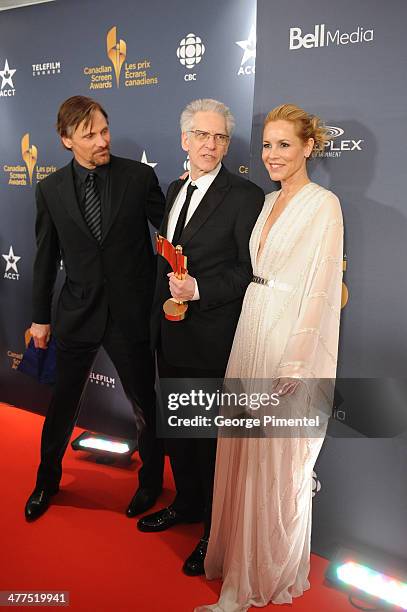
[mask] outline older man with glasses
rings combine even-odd
[[[173,274],[164,258],[159,257],[157,279],[152,318],[152,335],[156,350],[160,378],[223,378],[246,288],[252,276],[249,248],[250,234],[263,204],[264,194],[261,189],[249,181],[230,173],[221,163],[228,150],[234,122],[231,112],[223,103],[210,99],[199,99],[188,104],[181,115],[181,145],[190,157],[190,170],[186,179],[173,182],[168,189],[165,214],[160,233],[175,245],[181,245],[188,260],[188,273],[182,281]],[[163,531],[177,524],[204,521],[204,534],[198,545],[185,562],[182,570],[189,575],[204,574],[204,561],[210,526],[213,482],[217,440],[198,438],[193,439],[179,438],[167,442],[176,488],[176,498],[169,507],[144,517],[138,523],[138,528],[145,532]],[[173,322],[164,317],[162,304],[170,297],[189,304],[187,315],[184,320]]]

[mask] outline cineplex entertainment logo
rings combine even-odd
[[[358,44],[372,42],[374,38],[374,29],[366,29],[358,25],[355,30],[351,32],[342,32],[338,29],[334,30],[328,30],[325,24],[319,24],[314,26],[314,32],[303,34],[301,27],[291,27],[289,31],[289,49],[294,50],[316,48],[320,48],[332,46],[342,46],[352,44]]]
[[[86,66],[83,70],[84,75],[89,77],[89,90],[104,89],[112,89],[115,82],[116,87],[120,87],[121,78],[124,76],[124,87],[142,87],[146,86],[157,85],[159,81],[158,76],[150,74],[151,68],[151,60],[145,57],[139,58],[131,62],[126,62],[127,54],[127,46],[126,41],[122,39],[118,39],[116,25],[107,32],[106,39],[106,50],[107,56],[112,65]]]
[[[362,152],[364,144],[364,139],[342,138],[345,134],[345,130],[343,128],[336,126],[326,126],[328,136],[329,140],[326,142],[324,151],[323,151],[317,155],[318,157],[329,158],[336,158],[341,157],[342,153],[355,152]]]
[[[32,185],[33,181],[38,182],[57,170],[55,166],[37,166],[38,152],[36,145],[30,143],[30,133],[23,134],[21,141],[21,156],[25,165],[21,164],[12,165],[6,164],[3,167],[4,172],[8,175],[8,184],[12,186],[21,186]]]

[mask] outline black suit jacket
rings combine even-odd
[[[245,291],[252,277],[252,270],[249,251],[249,238],[264,201],[264,192],[253,183],[231,173],[223,166],[182,233],[180,242],[188,259],[188,273],[197,279],[200,296],[199,301],[190,301],[186,317],[183,321],[172,322],[165,319],[162,309],[163,302],[170,296],[167,274],[170,269],[164,258],[158,257],[157,278],[152,317],[152,339],[155,346],[161,345],[163,355],[167,362],[175,366],[208,369],[222,369],[226,366]],[[168,189],[166,208],[161,233],[166,236],[169,212],[184,182],[179,180],[172,183]]]
[[[105,211],[104,234],[100,244],[91,234],[79,208],[74,187],[72,162],[38,183],[36,193],[37,212],[36,227],[37,251],[34,266],[33,291],[33,321],[37,323],[49,323],[51,319],[51,302],[59,260],[63,258],[66,278],[57,304],[53,331],[58,338],[78,342],[99,342],[103,335],[109,309],[113,318],[131,341],[144,341],[149,339],[148,325],[155,282],[155,261],[147,219],[157,228],[162,220],[164,209],[164,198],[154,171],[147,165],[132,160],[111,156],[109,205]]]

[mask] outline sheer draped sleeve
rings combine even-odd
[[[343,225],[341,209],[338,198],[329,191],[328,196],[314,218],[313,223],[317,224],[318,239],[314,255],[311,262],[297,319],[294,324],[281,359],[278,370],[278,377],[311,378],[334,378],[336,371],[341,301],[343,261]]]

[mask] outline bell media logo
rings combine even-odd
[[[15,90],[13,81],[13,77],[16,72],[16,69],[11,69],[9,65],[7,58],[5,61],[3,70],[0,70],[0,76],[2,80],[0,88],[0,97],[11,97],[15,95]]]
[[[37,165],[38,153],[37,145],[30,144],[30,133],[25,133],[21,139],[21,157],[25,165],[20,164],[12,165],[5,164],[3,167],[4,172],[8,175],[8,185],[23,186],[32,185],[34,178],[37,183],[57,170],[56,166],[51,165],[47,166],[41,166]]]
[[[255,74],[256,45],[256,30],[255,25],[252,25],[247,40],[236,41],[236,43],[243,51],[241,62],[238,72],[237,71],[238,76],[246,76]]]
[[[124,73],[124,87],[140,87],[153,85],[157,85],[159,81],[157,75],[150,76],[151,60],[144,58],[131,62],[127,62],[127,45],[126,41],[118,36],[117,30],[117,26],[113,26],[106,34],[106,51],[107,57],[112,65],[85,66],[83,69],[83,74],[89,77],[89,90],[102,89],[112,89],[114,81],[119,89],[122,75]]]
[[[17,265],[21,258],[20,256],[15,255],[13,249],[12,245],[10,245],[9,252],[6,254],[1,254],[6,263],[5,273],[4,274],[4,278],[10,280],[19,280],[19,273]]]
[[[352,32],[340,32],[339,28],[334,31],[326,29],[326,24],[319,24],[314,26],[314,32],[303,35],[301,27],[291,27],[289,31],[289,49],[293,50],[328,47],[333,45],[340,46],[351,44],[371,42],[374,38],[374,29],[365,29],[361,26],[357,26],[356,30]]]
[[[181,65],[191,71],[196,65],[200,63],[206,50],[201,38],[193,33],[188,33],[180,42],[176,53]],[[188,73],[184,75],[184,81],[197,81],[197,73]]]
[[[345,130],[337,126],[325,126],[329,140],[326,142],[324,151],[318,154],[317,157],[328,158],[336,158],[341,157],[342,153],[355,152],[362,152],[364,145],[364,139],[356,139],[342,138],[345,134]]]

